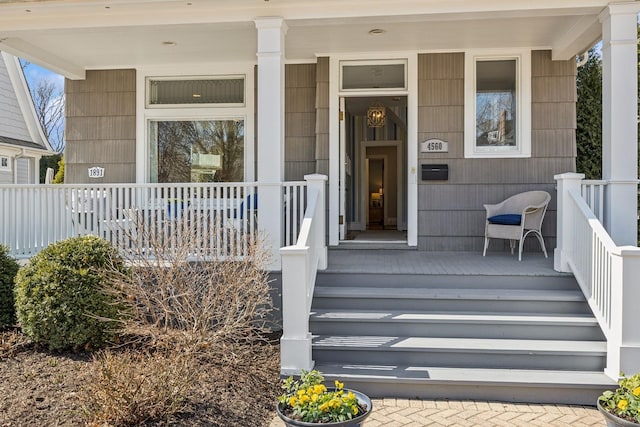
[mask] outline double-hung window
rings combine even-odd
[[[530,51],[512,54],[491,55],[467,53],[465,59],[465,158],[513,157],[531,157],[531,84]]]

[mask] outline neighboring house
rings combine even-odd
[[[26,1],[0,1],[0,47],[66,76],[65,182],[80,192],[70,206],[86,219],[89,232],[116,219],[132,205],[139,210],[157,209],[154,218],[169,217],[186,206],[215,212],[207,216],[246,221],[266,231],[275,271],[282,269],[284,333],[282,343],[282,372],[294,372],[313,366],[313,359],[332,375],[350,376],[379,393],[535,400],[586,402],[621,371],[640,370],[640,335],[633,316],[640,291],[633,281],[640,272],[636,245],[637,227],[637,1],[579,0],[422,0],[244,0],[222,1],[113,0],[108,3],[77,0]],[[571,279],[557,288],[525,262],[503,270],[521,270],[503,280],[478,280],[472,266],[455,267],[456,252],[482,252],[485,222],[484,205],[527,190],[546,190],[553,198],[542,229],[548,248],[555,248],[554,269],[574,274],[583,292]],[[576,58],[601,38],[603,43],[603,183],[584,183],[575,174]],[[421,266],[390,265],[383,278],[365,276],[372,253],[332,252],[366,279],[319,276],[316,300],[311,301],[317,268],[326,268],[325,219],[329,247],[378,248],[381,262],[398,254],[446,252],[442,265],[444,289],[427,293],[429,280],[415,277]],[[436,303],[425,316],[415,301],[440,301],[445,295],[454,303],[467,300],[467,308],[435,318],[429,312],[449,305]],[[310,176],[305,200],[296,195],[308,173],[328,176],[326,208],[322,177]],[[75,223],[56,226],[57,237],[80,229]],[[299,210],[306,202],[307,215],[298,245]],[[494,276],[504,273],[487,257],[481,263]],[[509,246],[494,242],[490,249],[496,257]],[[334,329],[321,323],[332,319],[345,321]],[[23,255],[39,250],[46,239],[41,239]],[[383,304],[405,298],[396,309]],[[392,323],[404,318],[414,329]],[[311,304],[314,335],[308,330]],[[431,383],[443,388],[429,391],[422,387]],[[474,312],[488,306],[491,314]],[[539,250],[534,240],[527,249]]]
[[[17,58],[4,52],[0,52],[0,184],[39,184],[39,160],[44,155],[49,155],[53,153],[38,121],[30,94],[24,75]]]

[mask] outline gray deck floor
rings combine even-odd
[[[428,252],[412,250],[358,249],[344,249],[334,250],[330,248],[327,272],[342,273],[405,274],[458,275],[486,275],[563,276],[567,274],[556,272],[553,268],[553,258],[552,254],[546,259],[542,253],[532,252],[523,254],[523,260],[519,262],[516,255],[512,255],[508,252],[497,252],[489,253],[484,258],[481,252]]]

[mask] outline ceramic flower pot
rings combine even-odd
[[[320,427],[318,426],[327,427],[360,427],[365,419],[369,416],[372,410],[372,403],[369,397],[358,391],[345,389],[345,393],[351,391],[356,397],[360,405],[366,406],[367,410],[365,413],[355,418],[343,422],[321,423],[313,423],[300,421],[289,418],[281,411],[281,404],[277,404],[277,414],[282,419],[286,426],[291,427]]]
[[[607,425],[607,427],[638,427],[639,424],[621,418],[607,411],[601,406],[599,400],[596,405],[598,409],[604,417]]]

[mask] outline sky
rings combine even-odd
[[[30,63],[25,72],[25,76],[28,83],[31,88],[35,87],[38,81],[45,79],[51,80],[55,82],[56,86],[62,91],[64,87],[64,77],[49,70],[45,68],[41,67],[34,63]]]

